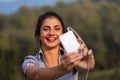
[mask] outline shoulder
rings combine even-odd
[[[36,56],[29,55],[25,57],[24,60],[22,64],[22,68],[25,73],[27,67],[32,65],[39,66],[39,64],[38,60]]]
[[[24,60],[32,59],[33,60],[37,60],[36,56],[29,55],[25,57]]]
[[[27,64],[31,64],[38,65],[38,58],[39,60],[38,56],[34,55],[36,56],[29,55],[25,57],[24,60],[23,65],[24,63]]]

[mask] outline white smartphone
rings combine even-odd
[[[78,53],[77,52],[79,51],[80,45],[78,42],[76,37],[72,31],[69,31],[65,33],[59,37],[60,40],[64,48],[67,53],[74,52]]]

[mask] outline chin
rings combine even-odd
[[[48,45],[49,48],[54,48],[59,47],[59,45]]]

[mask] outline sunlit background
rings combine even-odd
[[[59,14],[62,18],[65,24],[65,27],[70,26],[76,30],[85,42],[88,47],[88,48],[92,48],[94,53],[96,63],[95,68],[94,70],[89,72],[88,80],[119,80],[120,76],[120,0],[0,0],[0,80],[25,80],[24,75],[22,71],[21,66],[25,56],[30,55],[35,55],[39,48],[39,46],[34,37],[34,29],[39,15],[47,11],[54,11]],[[80,72],[79,76],[79,80],[85,80],[85,78],[86,72]]]

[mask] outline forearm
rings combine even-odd
[[[29,80],[53,80],[62,76],[67,73],[66,71],[62,70],[62,67],[61,66],[57,66],[57,67],[46,68],[42,68],[36,67],[36,68],[32,70],[27,72],[27,76]]]

